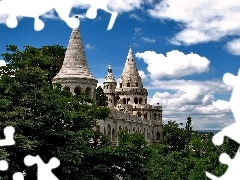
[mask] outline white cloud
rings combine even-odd
[[[229,107],[221,110],[217,108],[217,104],[214,95],[217,94],[230,94],[232,88],[226,85],[220,80],[198,81],[177,80],[161,81],[153,81],[152,85],[154,89],[171,90],[171,93],[166,91],[162,92],[157,92],[150,98],[151,104],[156,105],[158,102],[163,108],[163,118],[165,122],[173,120],[186,123],[186,119],[188,115],[191,115],[193,119],[193,125],[194,129],[209,129],[214,128],[221,129],[227,125],[232,124],[233,120],[232,114]]]
[[[149,77],[143,72],[145,71],[139,70],[138,72],[142,79],[142,81],[144,81]]]
[[[197,73],[208,72],[209,68],[210,61],[206,58],[194,53],[186,54],[182,53],[177,50],[173,50],[173,51],[168,52],[165,57],[163,54],[157,54],[156,52],[152,51],[146,51],[142,53],[137,52],[135,57],[143,59],[144,61],[147,65],[147,69],[152,79],[158,79],[162,77],[180,77]]]
[[[146,37],[143,37],[141,38],[144,42],[149,43],[155,43],[157,41],[155,39]]]
[[[240,38],[236,39],[234,39],[234,40],[229,42],[226,44],[226,48],[228,51],[229,52],[232,54],[236,55],[240,55]]]
[[[135,19],[138,21],[143,22],[145,21],[145,19],[138,15],[134,13],[131,13],[130,16],[130,18]]]
[[[95,48],[95,46],[94,45],[86,44],[86,48],[91,50]]]
[[[239,9],[240,7],[240,1],[230,1],[208,0],[194,0],[194,4],[192,0],[176,0],[178,1],[170,0],[164,0],[156,4],[153,9],[148,10],[149,14],[155,18],[171,20],[180,23],[182,27],[181,31],[176,34],[171,40],[172,43],[177,44],[186,44],[186,45],[199,43],[204,42],[213,41],[217,41],[226,36],[239,36],[240,32],[240,23],[239,19],[240,13]]]
[[[212,101],[214,101],[214,96],[212,96],[216,93],[230,93],[232,88],[228,86],[221,81],[219,80],[199,81],[179,80],[176,79],[172,80],[164,81],[156,80],[151,83],[152,88],[157,89],[173,90],[177,91],[173,94],[168,93],[170,92],[159,93],[159,92],[155,93],[155,94],[152,100],[152,104],[156,104],[160,99],[161,104],[165,106],[173,106],[194,105],[205,105],[212,104]]]
[[[6,66],[6,62],[4,60],[0,60],[0,66]]]

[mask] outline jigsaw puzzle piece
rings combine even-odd
[[[67,25],[73,29],[76,28],[78,28],[80,23],[79,19],[74,17],[69,17],[71,11],[74,4],[74,1],[76,0],[63,0],[59,1],[57,0],[55,5],[54,8],[58,14],[61,19],[65,21]]]
[[[24,177],[22,173],[21,172],[17,172],[13,174],[13,180],[24,180]]]
[[[95,19],[97,17],[97,13],[98,9],[104,10],[105,11],[111,14],[111,16],[108,26],[107,30],[113,29],[112,28],[113,26],[117,17],[118,13],[116,12],[111,11],[108,6],[109,6],[109,0],[100,0],[102,1],[90,0],[92,1],[88,1],[88,3],[90,6],[91,7],[87,10],[86,15],[86,17],[90,19]]]
[[[207,177],[211,179],[212,180],[219,180],[220,178],[216,176],[211,174],[212,173],[206,172],[205,172]]]
[[[24,158],[24,162],[26,166],[31,166],[35,164],[37,164],[38,168],[37,172],[38,180],[44,180],[48,179],[55,180],[60,180],[52,173],[52,169],[56,168],[60,165],[60,161],[56,158],[55,157],[51,158],[49,162],[46,165],[38,155],[34,157],[34,156],[29,155]]]
[[[219,146],[223,144],[224,138],[224,136],[226,136],[238,143],[240,144],[240,136],[238,135],[240,127],[240,123],[234,123],[224,128],[219,132],[213,136],[212,141],[215,145]]]
[[[233,89],[231,97],[229,102],[232,110],[233,116],[234,114],[235,121],[240,123],[240,113],[239,109],[240,103],[239,99],[240,97],[240,85],[239,87],[240,79],[240,70],[239,68],[238,76],[236,76],[230,73],[225,73],[225,76],[224,74],[223,79],[224,83],[229,85],[233,87]]]
[[[15,130],[12,126],[8,126],[4,128],[4,132],[5,138],[6,139],[0,140],[0,146],[7,146],[14,145],[15,143],[14,139],[13,138],[13,137]]]
[[[0,160],[0,171],[6,171],[8,169],[8,165],[7,161],[3,160]]]
[[[240,176],[239,166],[240,164],[240,150],[239,148],[234,158],[232,160],[229,155],[225,153],[222,153],[219,158],[219,161],[223,164],[229,165],[228,166],[228,168],[226,172],[221,177],[217,177],[207,172],[206,171],[206,176],[212,179],[213,180],[218,180],[216,179],[225,180],[230,180],[228,179],[234,180],[238,180]]]

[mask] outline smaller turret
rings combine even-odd
[[[108,72],[106,78],[105,76],[105,80],[103,84],[103,89],[105,94],[108,98],[108,106],[110,107],[114,107],[116,103],[115,96],[115,91],[117,84],[115,80],[115,78],[112,73],[112,68],[110,64],[108,67]]]

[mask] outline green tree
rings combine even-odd
[[[123,130],[118,133],[119,140],[119,144],[115,148],[114,154],[113,158],[115,159],[114,165],[120,170],[119,175],[125,180],[146,180],[148,176],[150,171],[148,166],[151,156],[151,149],[148,145],[148,144],[145,140],[143,135],[139,133],[128,134],[127,131]]]
[[[56,68],[59,68],[60,61],[62,61],[63,53],[58,53],[58,49],[64,49],[58,46],[48,47],[57,54],[48,53],[47,47],[41,48],[34,48],[27,45],[23,51],[19,51],[16,46],[8,46],[7,49],[10,53],[3,54],[4,60],[8,63],[6,67],[1,68],[2,75],[0,81],[0,129],[4,129],[6,126],[11,125],[15,128],[14,138],[17,144],[13,146],[8,146],[4,148],[6,153],[1,155],[10,160],[9,170],[5,172],[1,172],[1,177],[5,176],[11,180],[13,172],[21,172],[24,170],[27,174],[26,179],[36,179],[36,166],[31,167],[27,167],[23,164],[23,160],[26,155],[38,155],[42,158],[44,162],[48,162],[52,157],[58,157],[62,165],[53,171],[59,178],[66,179],[81,179],[80,168],[86,159],[92,152],[92,148],[89,143],[89,139],[97,134],[92,129],[96,123],[96,119],[105,119],[109,112],[107,108],[98,106],[96,102],[83,95],[76,97],[66,91],[61,91],[61,86],[58,84],[53,90],[49,81],[49,75],[54,76],[56,69],[50,64],[56,64]],[[50,62],[55,60],[57,62]]]
[[[96,100],[98,105],[101,106],[107,106],[108,104],[107,99],[108,101],[108,99],[103,90],[101,86],[99,86],[98,88],[97,86],[96,93]]]
[[[186,134],[185,132],[186,138],[186,143],[190,143],[188,142],[192,139],[191,138],[193,131],[192,124],[191,126],[192,120],[190,114],[187,119],[187,124],[186,122],[185,130]]]
[[[168,124],[165,124],[163,127],[163,143],[168,146],[170,152],[171,151],[179,151],[185,148],[185,136],[184,129],[178,127],[180,126],[174,121],[168,121]]]

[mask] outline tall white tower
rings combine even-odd
[[[112,69],[111,65],[109,65],[108,70],[107,77],[106,75],[105,80],[103,84],[103,89],[105,94],[108,98],[108,105],[111,109],[112,108],[116,105],[115,92],[116,87],[117,83],[116,84],[115,78],[112,73]]]

